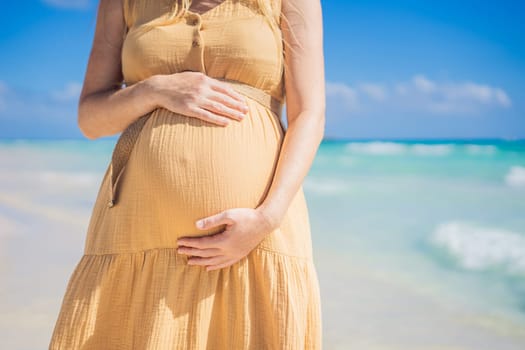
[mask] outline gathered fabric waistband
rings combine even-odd
[[[142,129],[151,113],[150,112],[140,117],[129,125],[120,135],[113,150],[111,162],[109,171],[110,171],[109,177],[110,193],[108,203],[108,207],[113,207],[117,204],[118,184],[135,143]],[[251,85],[235,80],[223,78],[214,78],[216,79],[230,83],[235,90],[253,99],[272,111],[276,116],[282,125],[281,117],[283,102],[277,99],[265,91]]]

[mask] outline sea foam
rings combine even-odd
[[[387,141],[362,141],[360,142],[350,142],[346,144],[346,150],[351,153],[371,155],[406,155],[429,156],[446,156],[458,152],[473,156],[492,156],[498,152],[498,147],[493,145],[471,144],[437,143],[428,144],[428,143],[410,143]]]
[[[473,155],[492,155],[496,153],[498,148],[493,145],[486,145],[466,144],[465,147],[467,153]]]
[[[334,178],[319,178],[311,176],[305,179],[303,186],[307,191],[316,193],[322,195],[340,195],[348,192],[350,188],[349,187],[348,183],[340,179]]]
[[[421,144],[413,144],[411,148],[412,153],[419,155],[434,155],[443,156],[452,153],[454,149],[454,145],[444,144],[437,144],[433,145]]]
[[[346,145],[346,150],[352,153],[371,155],[406,155],[429,156],[443,156],[451,154],[454,150],[454,145],[450,144],[425,144],[421,143],[411,144],[407,144],[394,142],[378,141],[374,141],[372,142],[351,142]]]
[[[502,267],[509,273],[525,273],[525,236],[521,234],[503,229],[482,227],[471,223],[453,221],[439,225],[433,233],[431,240],[435,245],[445,249],[456,258],[461,266],[466,269],[473,270],[485,270],[494,267]]]
[[[373,142],[352,142],[347,144],[346,147],[347,150],[353,153],[360,153],[374,155],[394,155],[403,154],[407,153],[408,145],[392,142],[375,141]]]
[[[505,183],[510,186],[515,187],[525,187],[525,167],[519,166],[512,166],[507,174],[506,173],[505,179]]]

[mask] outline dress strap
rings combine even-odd
[[[108,203],[108,207],[115,207],[117,200],[117,188],[127,162],[130,156],[137,139],[144,125],[151,114],[151,112],[140,117],[128,126],[121,134],[113,150],[110,168],[109,180],[110,190],[110,197]],[[278,119],[281,126],[284,129],[281,118],[283,102],[277,99],[265,91],[251,85],[235,80],[223,78],[214,78],[219,80],[231,83],[232,87],[237,91],[253,99],[272,111]]]

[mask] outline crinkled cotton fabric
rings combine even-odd
[[[241,207],[256,208],[264,199],[271,185],[285,133],[279,116],[255,100],[247,98],[249,110],[244,120],[232,122],[225,127],[160,108],[152,111],[133,148],[120,183],[118,204],[109,208],[109,165],[102,179],[89,222],[83,254],[70,276],[49,346],[50,349],[148,349],[321,349],[321,310],[319,284],[313,259],[309,214],[302,186],[295,195],[279,227],[273,231],[248,255],[229,267],[208,271],[202,266],[186,264],[188,256],[176,252],[178,237],[218,232],[216,228],[205,231],[196,229],[195,221],[230,208]],[[166,13],[167,0],[126,0],[123,7],[128,29],[122,49],[122,69],[124,80],[131,85],[154,74],[169,74],[187,70],[200,71],[210,76],[237,80],[258,88],[278,99],[284,100],[282,45],[257,9],[255,0],[227,0],[204,13],[188,12],[180,21],[142,33],[136,29]],[[280,0],[270,0],[275,17],[279,17],[281,6]]]

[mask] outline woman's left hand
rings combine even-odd
[[[194,237],[182,237],[177,240],[179,246],[176,252],[192,256],[188,260],[188,264],[193,265],[201,265],[206,266],[206,270],[209,271],[229,266],[240,260],[251,252],[264,238],[268,234],[275,229],[275,225],[258,209],[248,208],[233,208],[202,219],[196,222],[196,227],[200,229],[207,229],[224,224],[226,224],[226,229],[218,233],[206,236]],[[199,221],[203,223],[203,227],[198,225]]]

